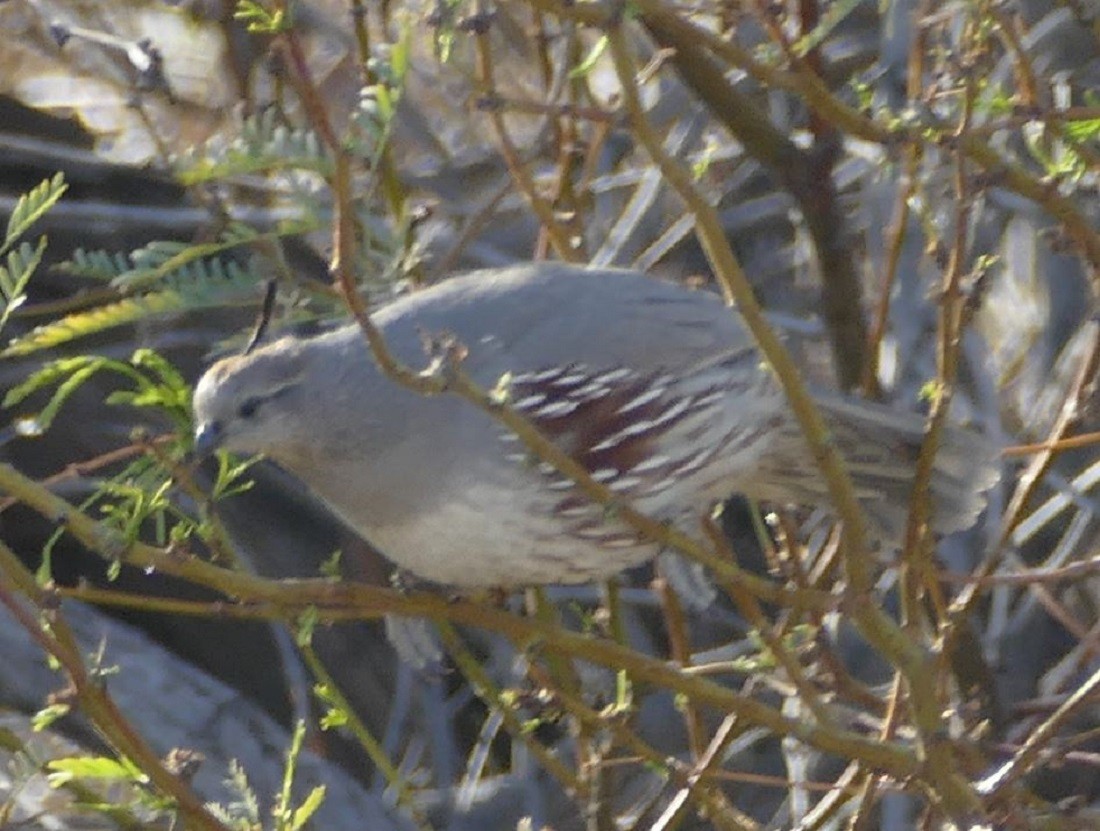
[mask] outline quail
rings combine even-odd
[[[509,402],[621,499],[647,514],[696,532],[701,511],[734,492],[779,503],[830,505],[827,489],[779,384],[734,311],[713,294],[630,271],[542,263],[474,272],[404,296],[372,315],[394,355],[413,366],[424,363],[424,335],[452,335],[464,348],[463,369],[485,388],[504,388]],[[658,555],[658,547],[584,495],[550,465],[532,457],[505,426],[456,395],[423,396],[382,374],[356,324],[310,338],[283,338],[250,353],[220,360],[203,375],[195,389],[196,449],[203,454],[215,448],[266,456],[298,478],[342,520],[399,566],[422,578],[459,587],[509,586],[600,580]],[[814,396],[851,475],[859,498],[879,540],[896,540],[904,528],[923,428],[919,415],[817,389]],[[945,533],[972,526],[998,473],[993,444],[972,431],[951,426],[942,442],[931,486],[933,528]]]

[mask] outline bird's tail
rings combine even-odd
[[[844,459],[860,501],[873,528],[886,540],[897,542],[903,539],[911,505],[917,464],[924,434],[924,422],[919,416],[903,413],[875,403],[821,395],[816,402]],[[987,494],[1000,476],[999,453],[992,442],[974,431],[951,425],[943,433],[930,484],[931,527],[938,533],[951,533],[971,527],[987,504]],[[785,441],[785,451],[776,455],[783,469],[771,466],[763,472],[769,491],[784,493],[758,495],[818,505],[828,501],[828,490],[807,449],[798,426],[792,423]]]

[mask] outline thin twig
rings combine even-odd
[[[126,541],[114,530],[90,518],[8,464],[0,463],[0,492],[6,493],[62,527],[99,556],[183,579],[208,587],[238,601],[270,607],[273,619],[286,620],[314,606],[321,621],[374,620],[391,613],[479,627],[503,635],[519,647],[537,642],[542,648],[616,669],[625,669],[637,683],[651,683],[727,712],[732,712],[781,736],[789,735],[826,752],[860,759],[870,766],[898,779],[916,775],[919,763],[909,746],[879,743],[851,731],[788,718],[774,708],[701,678],[688,676],[664,661],[646,656],[612,642],[551,627],[469,601],[451,600],[428,594],[405,594],[365,584],[314,579],[274,581],[217,567],[198,558],[177,556],[137,541]]]
[[[959,770],[943,733],[934,657],[910,638],[875,601],[872,563],[866,544],[864,520],[849,475],[794,362],[765,319],[748,282],[738,266],[712,207],[697,191],[688,171],[664,154],[661,144],[645,117],[635,85],[635,73],[620,23],[608,29],[609,44],[622,90],[622,99],[637,137],[695,216],[697,233],[728,300],[733,301],[785,391],[816,462],[828,484],[835,505],[843,523],[841,543],[849,592],[844,606],[864,637],[901,671],[909,684],[914,719],[924,752],[931,763],[925,773],[935,784],[935,791],[949,813],[958,817],[980,810],[980,804],[964,773]]]
[[[158,756],[120,711],[102,681],[92,677],[86,668],[74,635],[66,623],[62,613],[36,584],[33,577],[5,544],[0,541],[0,602],[47,654],[54,658],[71,680],[76,697],[84,713],[118,754],[134,763],[162,793],[172,799],[189,828],[228,831],[205,807],[202,801],[182,778],[169,771]],[[34,603],[35,613],[28,611],[20,600],[19,594]],[[43,609],[49,609],[49,626],[44,626],[39,617]]]
[[[1100,669],[1098,669],[1079,687],[1041,724],[1032,732],[1014,757],[1002,766],[981,785],[981,790],[995,798],[1004,796],[1010,793],[1019,779],[1027,774],[1051,746],[1062,726],[1079,712],[1083,707],[1091,706],[1094,693],[1100,689]]]
[[[476,693],[492,711],[500,714],[508,731],[515,740],[523,743],[543,768],[555,778],[574,798],[583,799],[586,785],[581,778],[548,749],[536,740],[533,734],[525,728],[522,720],[478,660],[469,652],[451,623],[441,620],[437,625],[440,637],[448,652]]]
[[[490,107],[485,109],[493,126],[498,145],[511,177],[540,221],[542,229],[549,239],[558,257],[567,262],[581,262],[584,258],[576,236],[570,233],[558,220],[552,205],[541,196],[509,133],[500,107]],[[475,17],[479,22],[473,25],[479,81],[485,101],[496,101],[493,49],[489,39],[491,17],[483,10]]]

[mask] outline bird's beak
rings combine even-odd
[[[198,459],[206,458],[214,452],[221,444],[223,437],[220,425],[216,422],[207,422],[197,426],[194,441],[194,456]]]

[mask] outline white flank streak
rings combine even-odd
[[[719,402],[726,394],[724,391],[718,390],[706,394],[696,399],[694,403],[696,407],[703,408],[710,406]]]
[[[631,468],[628,473],[635,474],[642,474],[669,464],[670,460],[667,456],[657,454],[650,457]]]
[[[517,409],[527,409],[540,404],[546,400],[546,394],[537,393],[528,396],[514,403],[514,407]]]
[[[591,473],[591,478],[600,483],[605,483],[617,477],[620,473],[614,468],[602,468],[596,470]]]
[[[583,517],[592,513],[592,506],[581,504],[562,509],[556,509],[557,516],[564,519],[570,519]]]
[[[564,491],[572,489],[574,485],[573,481],[568,479],[556,479],[547,485],[548,489],[554,491]]]
[[[661,397],[668,389],[664,386],[655,386],[633,399],[629,401],[617,410],[617,414],[623,414],[643,406]]]
[[[653,423],[647,420],[636,422],[635,423],[619,431],[591,448],[590,452],[600,452],[604,450],[610,449],[619,444],[624,440],[632,436],[645,433],[652,427]]]
[[[649,422],[651,429],[661,426],[676,418],[687,410],[690,405],[688,399],[680,398],[675,401],[670,407],[658,415],[658,417]]]
[[[545,381],[560,376],[566,369],[562,367],[555,367],[543,371],[535,372],[529,374],[529,381],[534,383]]]
[[[654,422],[647,420],[640,420],[620,431],[618,435],[624,438],[643,434],[652,429]]]
[[[545,405],[536,410],[531,414],[537,417],[553,417],[567,415],[577,409],[578,403],[566,400],[567,401],[555,401]]]
[[[620,440],[620,435],[618,433],[600,442],[596,445],[590,448],[590,453],[601,452],[613,448]]]
[[[538,471],[544,475],[552,475],[557,472],[556,468],[551,464],[547,462],[540,462],[537,466]]]
[[[635,487],[643,481],[640,477],[628,476],[613,480],[609,484],[609,489],[615,492],[621,492],[629,490]]]
[[[698,452],[679,466],[678,471],[681,475],[688,472],[694,472],[700,468],[710,457],[714,451],[711,447]]]
[[[506,455],[506,459],[511,462],[520,463],[526,462],[529,457],[527,453],[511,453]]]
[[[572,396],[580,399],[595,398],[602,397],[610,393],[610,389],[603,385],[597,382],[592,382],[571,392]]]
[[[586,381],[588,377],[587,374],[579,372],[575,372],[561,377],[551,382],[555,386],[568,386],[580,383]]]

